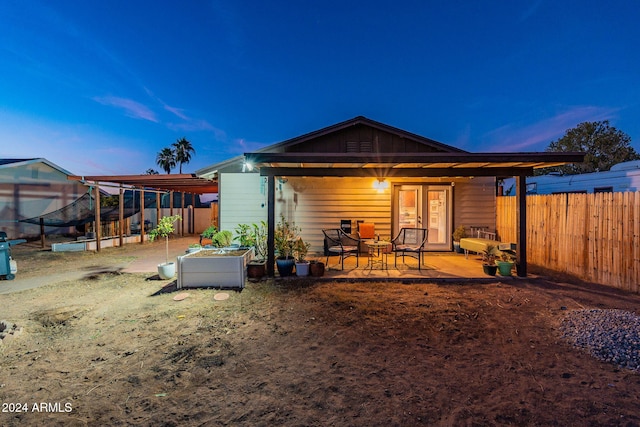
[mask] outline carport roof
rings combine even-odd
[[[217,180],[208,179],[196,176],[195,174],[170,174],[162,175],[110,175],[96,176],[68,176],[69,180],[81,181],[87,184],[101,185],[106,184],[119,184],[139,188],[153,189],[165,191],[172,191],[199,194],[218,193],[218,184]]]

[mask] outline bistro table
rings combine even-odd
[[[367,240],[363,242],[368,246],[368,261],[367,268],[372,269],[375,267],[385,270],[388,268],[388,253],[387,249],[391,244],[391,242],[382,240]]]

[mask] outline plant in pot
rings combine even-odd
[[[495,252],[496,247],[492,245],[488,245],[483,252],[483,269],[484,273],[495,277],[498,267],[495,262],[496,257]]]
[[[152,241],[159,237],[165,237],[166,255],[166,262],[158,265],[158,274],[161,279],[172,279],[175,275],[175,263],[169,261],[169,235],[175,231],[174,223],[182,219],[181,215],[175,215],[173,216],[167,216],[160,219],[158,226],[149,233],[149,240]]]
[[[230,231],[226,230],[221,230],[213,235],[211,239],[212,239],[212,246],[219,248],[227,248],[231,246],[233,239],[233,235]]]
[[[295,223],[287,221],[282,214],[280,220],[276,225],[274,233],[275,248],[277,252],[276,265],[280,276],[289,276],[293,274],[293,269],[295,261],[293,254],[293,247],[299,236],[299,229],[295,225]]]
[[[310,243],[305,242],[300,236],[294,244],[294,248],[296,271],[297,276],[309,276],[309,261],[306,260],[306,256],[308,252],[310,247]]]
[[[463,251],[460,247],[460,240],[463,238],[467,237],[466,230],[466,229],[463,225],[459,225],[454,231],[452,235],[454,248],[455,252],[459,253],[463,253]]]
[[[217,226],[211,225],[205,229],[200,235],[200,244],[202,244],[202,240],[205,239],[212,240],[213,237],[218,231],[216,227]]]
[[[267,225],[265,221],[259,221],[261,222],[252,224],[248,230],[248,238],[246,242],[249,246],[254,248],[255,259],[251,260],[247,265],[247,276],[251,279],[260,279],[265,276],[266,272],[267,242]]]
[[[515,255],[510,251],[502,251],[501,258],[495,262],[498,268],[500,275],[505,276],[511,276],[513,267],[515,263]]]
[[[238,224],[235,230],[235,234],[233,240],[238,241],[241,249],[253,247],[253,241],[251,237],[251,226],[248,224]]]

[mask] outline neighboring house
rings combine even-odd
[[[70,204],[88,192],[89,188],[81,183],[66,180],[71,173],[43,158],[31,159],[0,159],[0,230],[5,231],[10,239],[21,238],[38,237],[40,233],[40,225],[18,222],[24,219],[36,218],[44,214],[55,211]],[[61,234],[75,231],[73,227],[45,227],[45,233],[52,233]]]
[[[608,171],[570,175],[553,174],[527,177],[527,194],[585,193],[610,192],[640,191],[640,161],[636,160],[616,164]],[[514,179],[505,179],[503,186],[505,195],[515,195]]]
[[[428,251],[452,251],[452,230],[459,225],[482,227],[496,231],[496,176],[527,176],[534,168],[563,164],[584,157],[575,153],[472,153],[362,117],[357,117],[199,170],[196,175],[211,179],[217,178],[219,183],[219,216],[221,229],[232,230],[240,223],[251,223],[266,219],[271,230],[281,215],[301,228],[303,238],[311,244],[311,252],[323,252],[323,228],[340,228],[342,220],[350,222],[354,230],[358,221],[375,223],[376,233],[387,238],[395,236],[402,227],[428,228]]]

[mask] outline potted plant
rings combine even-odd
[[[261,222],[252,224],[248,232],[248,238],[247,243],[254,248],[255,256],[256,258],[250,261],[247,266],[247,276],[252,279],[259,279],[265,276],[266,272],[267,242],[267,225],[265,221],[259,221]]]
[[[253,246],[253,241],[251,237],[251,226],[247,224],[238,224],[235,230],[235,234],[233,240],[238,241],[240,248],[248,248]]]
[[[200,235],[200,244],[202,244],[202,239],[205,239],[212,240],[213,237],[217,232],[218,231],[216,227],[217,226],[211,225],[205,229]]]
[[[299,231],[298,227],[286,220],[282,214],[280,220],[276,225],[274,232],[275,247],[277,254],[276,263],[280,276],[288,276],[292,275],[295,261],[293,254],[293,247],[298,237]]]
[[[325,267],[325,266],[324,262],[319,261],[315,260],[311,260],[309,264],[309,271],[311,276],[314,277],[320,277],[324,275]]]
[[[452,235],[453,239],[453,243],[455,252],[459,253],[463,253],[463,251],[460,247],[460,240],[463,238],[467,237],[466,233],[466,229],[463,225],[459,225],[454,231]]]
[[[294,245],[294,249],[296,270],[296,276],[309,276],[309,262],[305,259],[310,247],[310,244],[306,242],[299,236]]]
[[[233,239],[233,235],[230,231],[226,230],[221,230],[213,235],[211,239],[213,247],[222,248],[227,248],[231,246]]]
[[[486,248],[483,252],[483,269],[484,273],[495,277],[498,267],[495,262],[496,255],[495,254],[495,248],[497,247],[488,244]]]
[[[175,263],[169,263],[169,255],[168,236],[175,231],[174,223],[182,219],[180,215],[175,215],[173,216],[167,216],[160,219],[158,226],[149,233],[149,240],[153,241],[158,237],[164,237],[166,246],[166,260],[164,264],[158,264],[158,273],[161,279],[172,279],[175,275]]]
[[[502,251],[501,258],[495,262],[498,268],[498,270],[502,276],[511,276],[513,267],[515,262],[515,255],[511,251],[505,250],[507,251]]]

